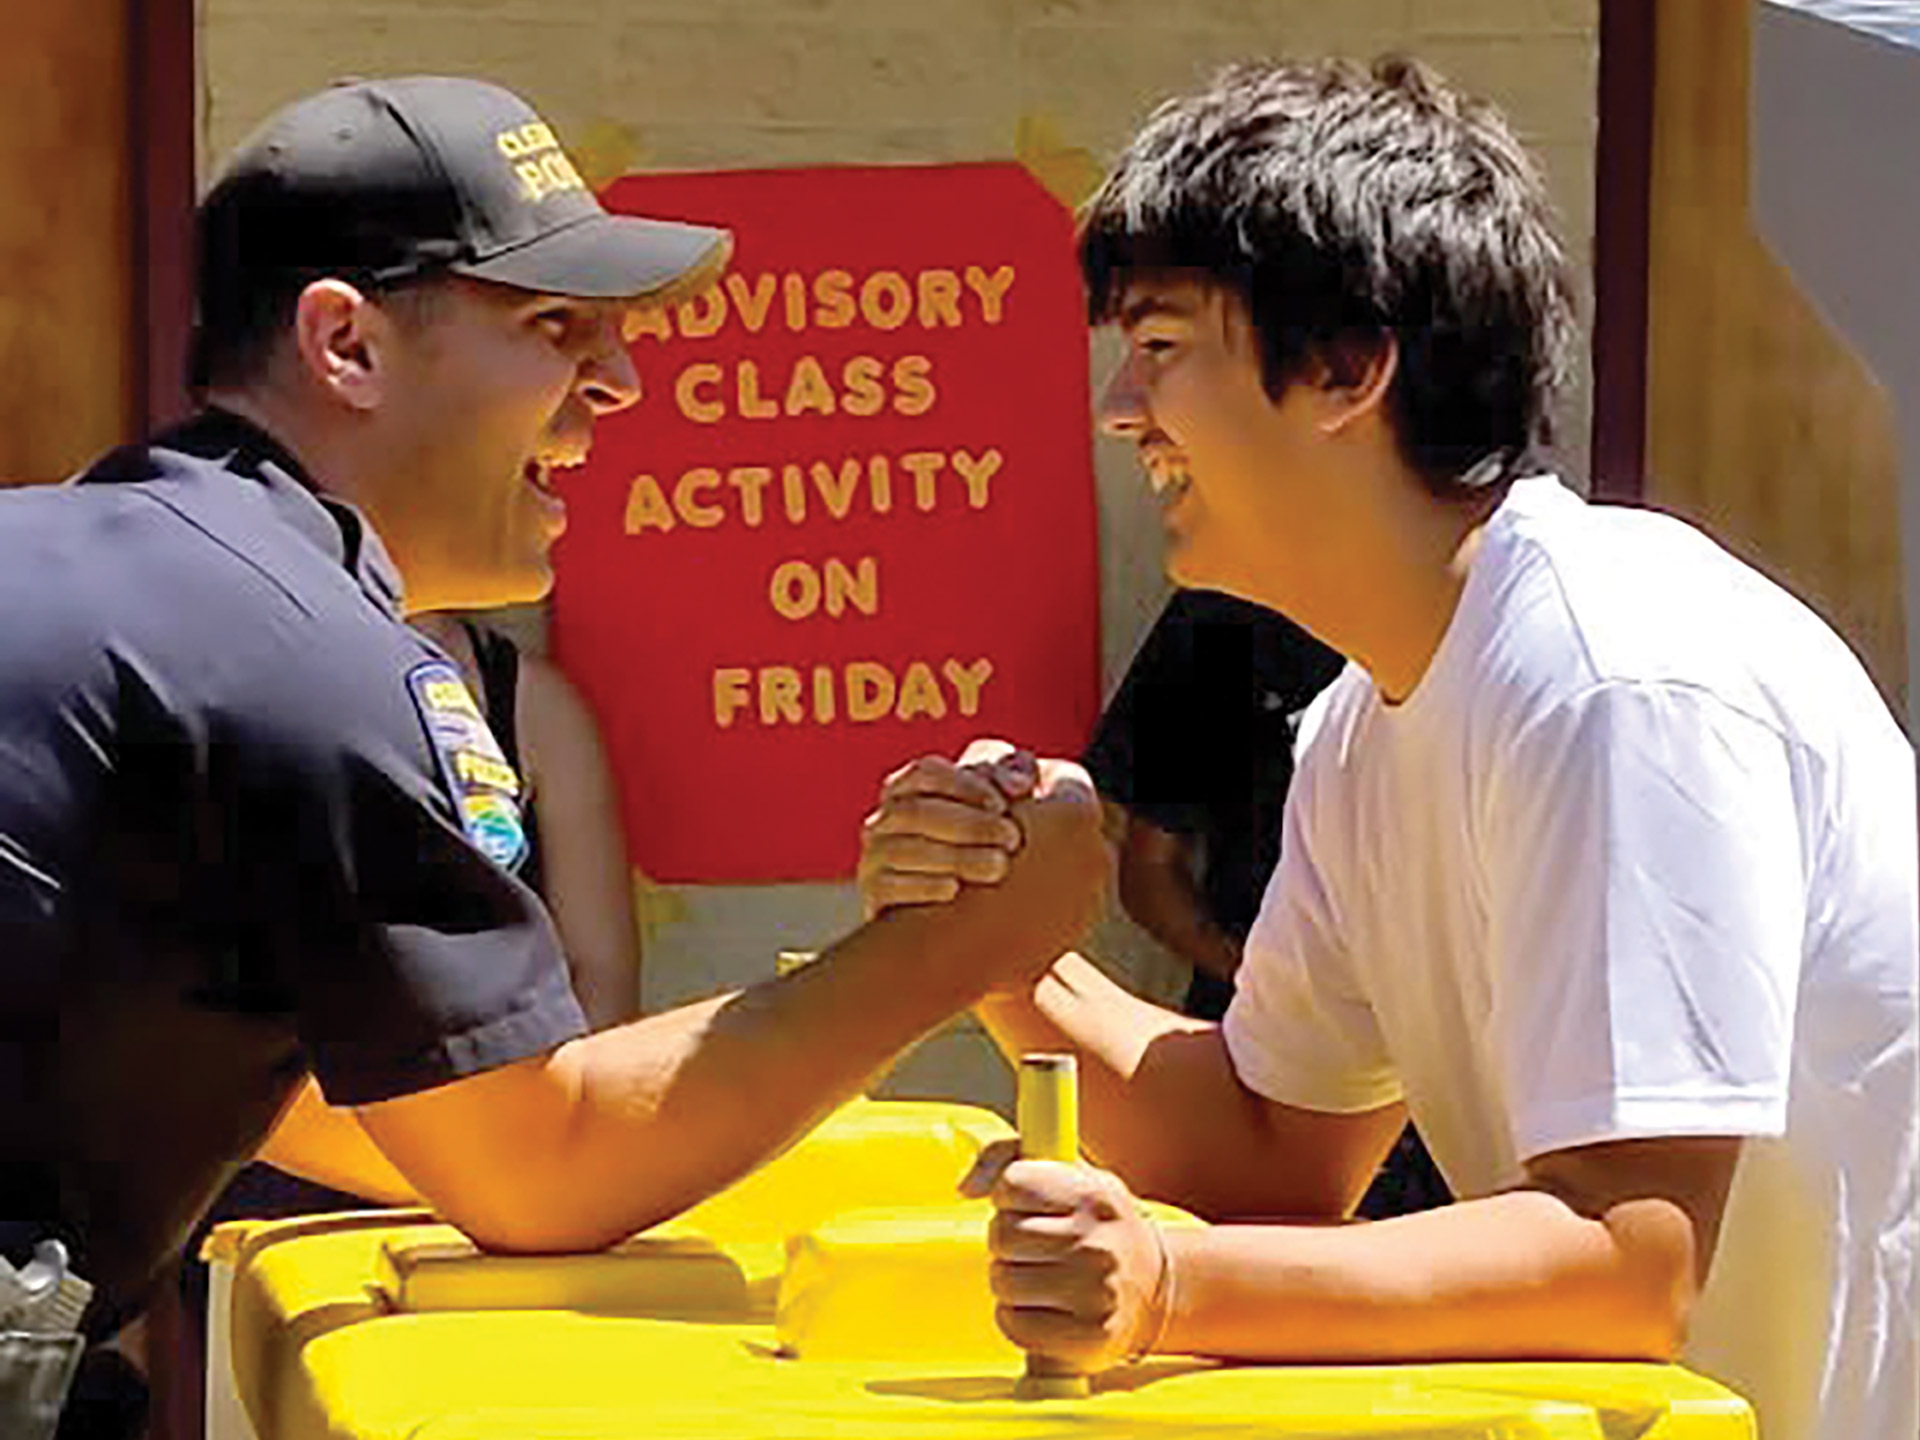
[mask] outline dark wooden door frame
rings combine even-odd
[[[1598,135],[1595,164],[1594,309],[1592,332],[1593,408],[1590,469],[1595,496],[1634,503],[1644,498],[1647,435],[1648,299],[1656,46],[1655,0],[1600,0]]]
[[[132,270],[132,419],[142,435],[179,416],[186,410],[185,353],[192,312],[192,213],[195,197],[198,82],[194,0],[126,0],[129,44],[128,109],[130,173],[132,188],[130,261]]]
[[[137,439],[182,416],[188,408],[185,355],[192,314],[192,263],[199,83],[197,64],[195,0],[126,0],[128,157],[131,194],[128,258],[131,269],[130,424]],[[147,1355],[150,1390],[147,1433],[155,1440],[197,1440],[204,1432],[203,1381],[196,1318],[186,1315],[170,1273],[148,1316]]]

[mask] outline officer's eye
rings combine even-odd
[[[576,318],[574,307],[562,304],[543,308],[535,312],[531,318],[532,325],[556,341],[564,341],[572,333]]]

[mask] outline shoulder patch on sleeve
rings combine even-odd
[[[467,837],[478,850],[506,870],[516,870],[527,857],[528,843],[520,803],[522,787],[518,774],[505,757],[457,668],[447,661],[431,660],[412,667],[406,681]]]

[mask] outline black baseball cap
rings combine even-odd
[[[608,214],[585,184],[548,125],[519,96],[469,77],[418,76],[344,82],[276,112],[228,161],[199,209],[202,302],[230,288],[245,290],[269,276],[330,275],[378,287],[442,270],[539,292],[593,298],[669,299],[712,283],[731,254],[730,232],[697,224]]]

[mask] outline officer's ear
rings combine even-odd
[[[379,360],[379,331],[386,322],[376,305],[358,289],[342,280],[330,278],[313,281],[297,298],[293,327],[299,363],[308,378],[336,401],[361,412],[378,407],[384,385]]]

